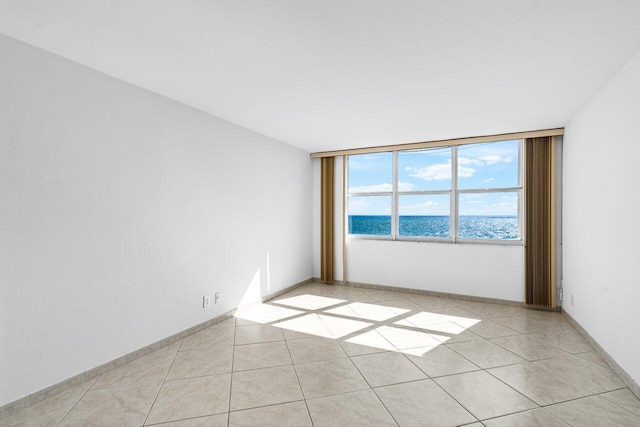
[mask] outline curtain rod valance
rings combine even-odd
[[[400,150],[406,150],[428,148],[443,146],[500,141],[515,139],[558,136],[564,134],[564,128],[551,129],[523,132],[483,136],[432,141],[373,147],[349,149],[341,150],[311,153],[311,158],[318,158],[382,152]]]

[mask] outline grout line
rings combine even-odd
[[[180,343],[177,347],[176,351],[169,367],[163,379],[162,383],[159,388],[153,401],[149,408],[149,409],[142,425],[145,425],[152,410],[156,402],[158,397],[164,386],[167,380],[166,380],[176,360],[179,353],[179,350],[184,340],[183,338]]]
[[[237,327],[238,327],[237,323],[237,319],[233,316],[234,322],[233,338],[232,347],[231,373],[230,375],[229,398],[227,416],[227,427],[229,427],[230,423],[231,413],[231,403],[233,387],[234,374],[235,354],[235,343]]]
[[[295,363],[293,363],[293,357],[292,357],[288,342],[285,339],[285,344],[287,348],[294,372],[295,375],[303,398],[309,419],[313,427],[314,423],[314,422],[309,409],[306,396],[305,395],[304,390],[301,385],[300,379],[297,371]]]
[[[466,411],[473,417],[477,420],[475,421],[480,421],[480,420],[476,415],[472,413],[470,409],[469,409],[465,406],[457,399],[435,380],[431,379],[431,381],[448,395],[456,402]]]
[[[100,375],[93,379],[88,381],[92,381],[91,385],[85,391],[80,397],[65,414],[56,425],[58,427],[71,412],[76,406],[92,388],[102,375]]]
[[[384,403],[380,397],[376,393],[374,388],[372,388],[371,391],[372,391],[374,396],[387,412],[391,418],[396,424],[398,426],[400,426],[400,424],[398,420],[396,419],[388,408]]]
[[[600,397],[608,402],[613,404],[630,413],[640,418],[640,415],[619,404],[608,399],[604,397],[602,397],[603,394],[607,394],[613,392],[623,390],[629,390],[629,391],[633,396],[633,392],[628,388],[630,387],[625,387],[614,390],[607,391],[597,394],[596,396]]]

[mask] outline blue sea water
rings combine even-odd
[[[518,226],[517,217],[501,216],[461,216],[459,222],[459,238],[480,239],[507,239],[512,240],[518,238]],[[399,236],[449,238],[450,222],[450,216],[399,216]],[[349,234],[382,235],[391,235],[391,216],[374,216],[350,215],[348,222]]]

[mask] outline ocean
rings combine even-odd
[[[459,222],[459,238],[480,239],[500,239],[513,240],[518,238],[518,224],[517,217],[507,216],[461,216]],[[399,216],[399,236],[424,237],[449,238],[450,220],[449,216]],[[350,215],[348,223],[349,234],[384,235],[391,235],[391,216],[376,216]]]

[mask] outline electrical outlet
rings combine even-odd
[[[214,295],[214,304],[217,304],[219,302],[220,298],[220,292],[216,292]]]
[[[209,307],[210,305],[210,297],[209,295],[205,295],[204,297],[203,295],[203,308]]]

